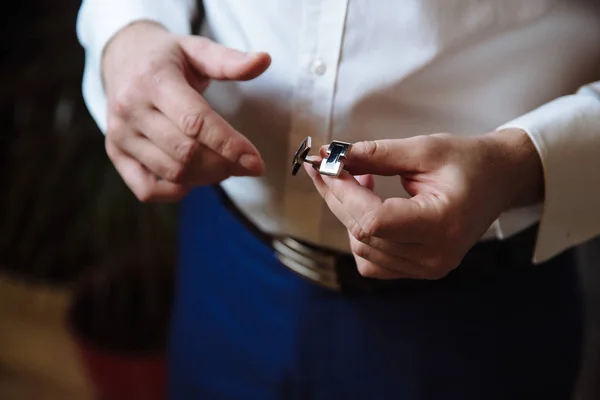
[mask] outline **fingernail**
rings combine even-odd
[[[241,156],[239,160],[239,164],[244,168],[250,171],[254,172],[258,172],[262,171],[262,162],[260,158],[254,155],[249,154],[245,154]]]

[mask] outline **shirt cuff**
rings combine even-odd
[[[102,132],[106,133],[107,108],[101,73],[102,54],[106,45],[116,33],[124,27],[136,21],[145,20],[153,21],[161,24],[168,30],[176,34],[189,34],[191,29],[191,21],[194,10],[193,1],[185,0],[84,0],[80,8],[77,21],[77,34],[80,44],[85,48],[85,62],[82,86],[83,96],[89,111]]]
[[[569,248],[580,244],[600,234],[600,180],[597,176],[600,172],[600,100],[586,88],[576,94],[559,98],[499,127],[498,130],[508,128],[519,128],[525,131],[534,143],[542,162],[545,182],[545,197],[532,261],[537,264],[548,260]]]

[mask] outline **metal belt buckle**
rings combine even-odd
[[[310,136],[309,136],[303,140],[293,157],[293,162],[292,175],[296,175],[302,164],[304,162],[311,164],[320,174],[335,177],[339,176],[342,170],[347,170],[344,165],[344,160],[348,155],[352,147],[352,144],[345,142],[335,140],[331,142],[327,150],[328,157],[322,161],[313,159],[308,156],[311,149],[311,145],[312,141]]]
[[[308,247],[297,241],[289,237],[277,237],[273,239],[272,245],[275,250],[275,256],[281,263],[293,271],[315,283],[328,289],[335,291],[341,291],[341,287],[336,269],[336,258],[332,255],[323,253]]]

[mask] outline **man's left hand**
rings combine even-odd
[[[345,172],[337,178],[323,176],[305,163],[305,168],[330,209],[348,229],[353,253],[360,273],[364,276],[382,279],[413,278],[420,279],[440,279],[455,269],[469,250],[480,238],[501,213],[509,209],[534,203],[543,199],[543,179],[542,166],[537,151],[526,133],[517,129],[508,129],[479,136],[465,137],[448,134],[434,134],[403,139],[363,142],[355,143],[345,164],[355,177]],[[373,175],[399,176],[402,184],[411,197],[383,199],[373,193]]]

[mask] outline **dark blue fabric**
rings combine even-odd
[[[330,292],[302,279],[278,263],[269,249],[224,209],[212,189],[202,188],[194,191],[182,204],[178,287],[173,319],[170,352],[170,400],[207,399],[390,399],[419,400],[568,399],[578,372],[582,331],[581,297],[572,255],[567,253],[544,265],[506,274],[486,283],[382,294],[344,295]]]

